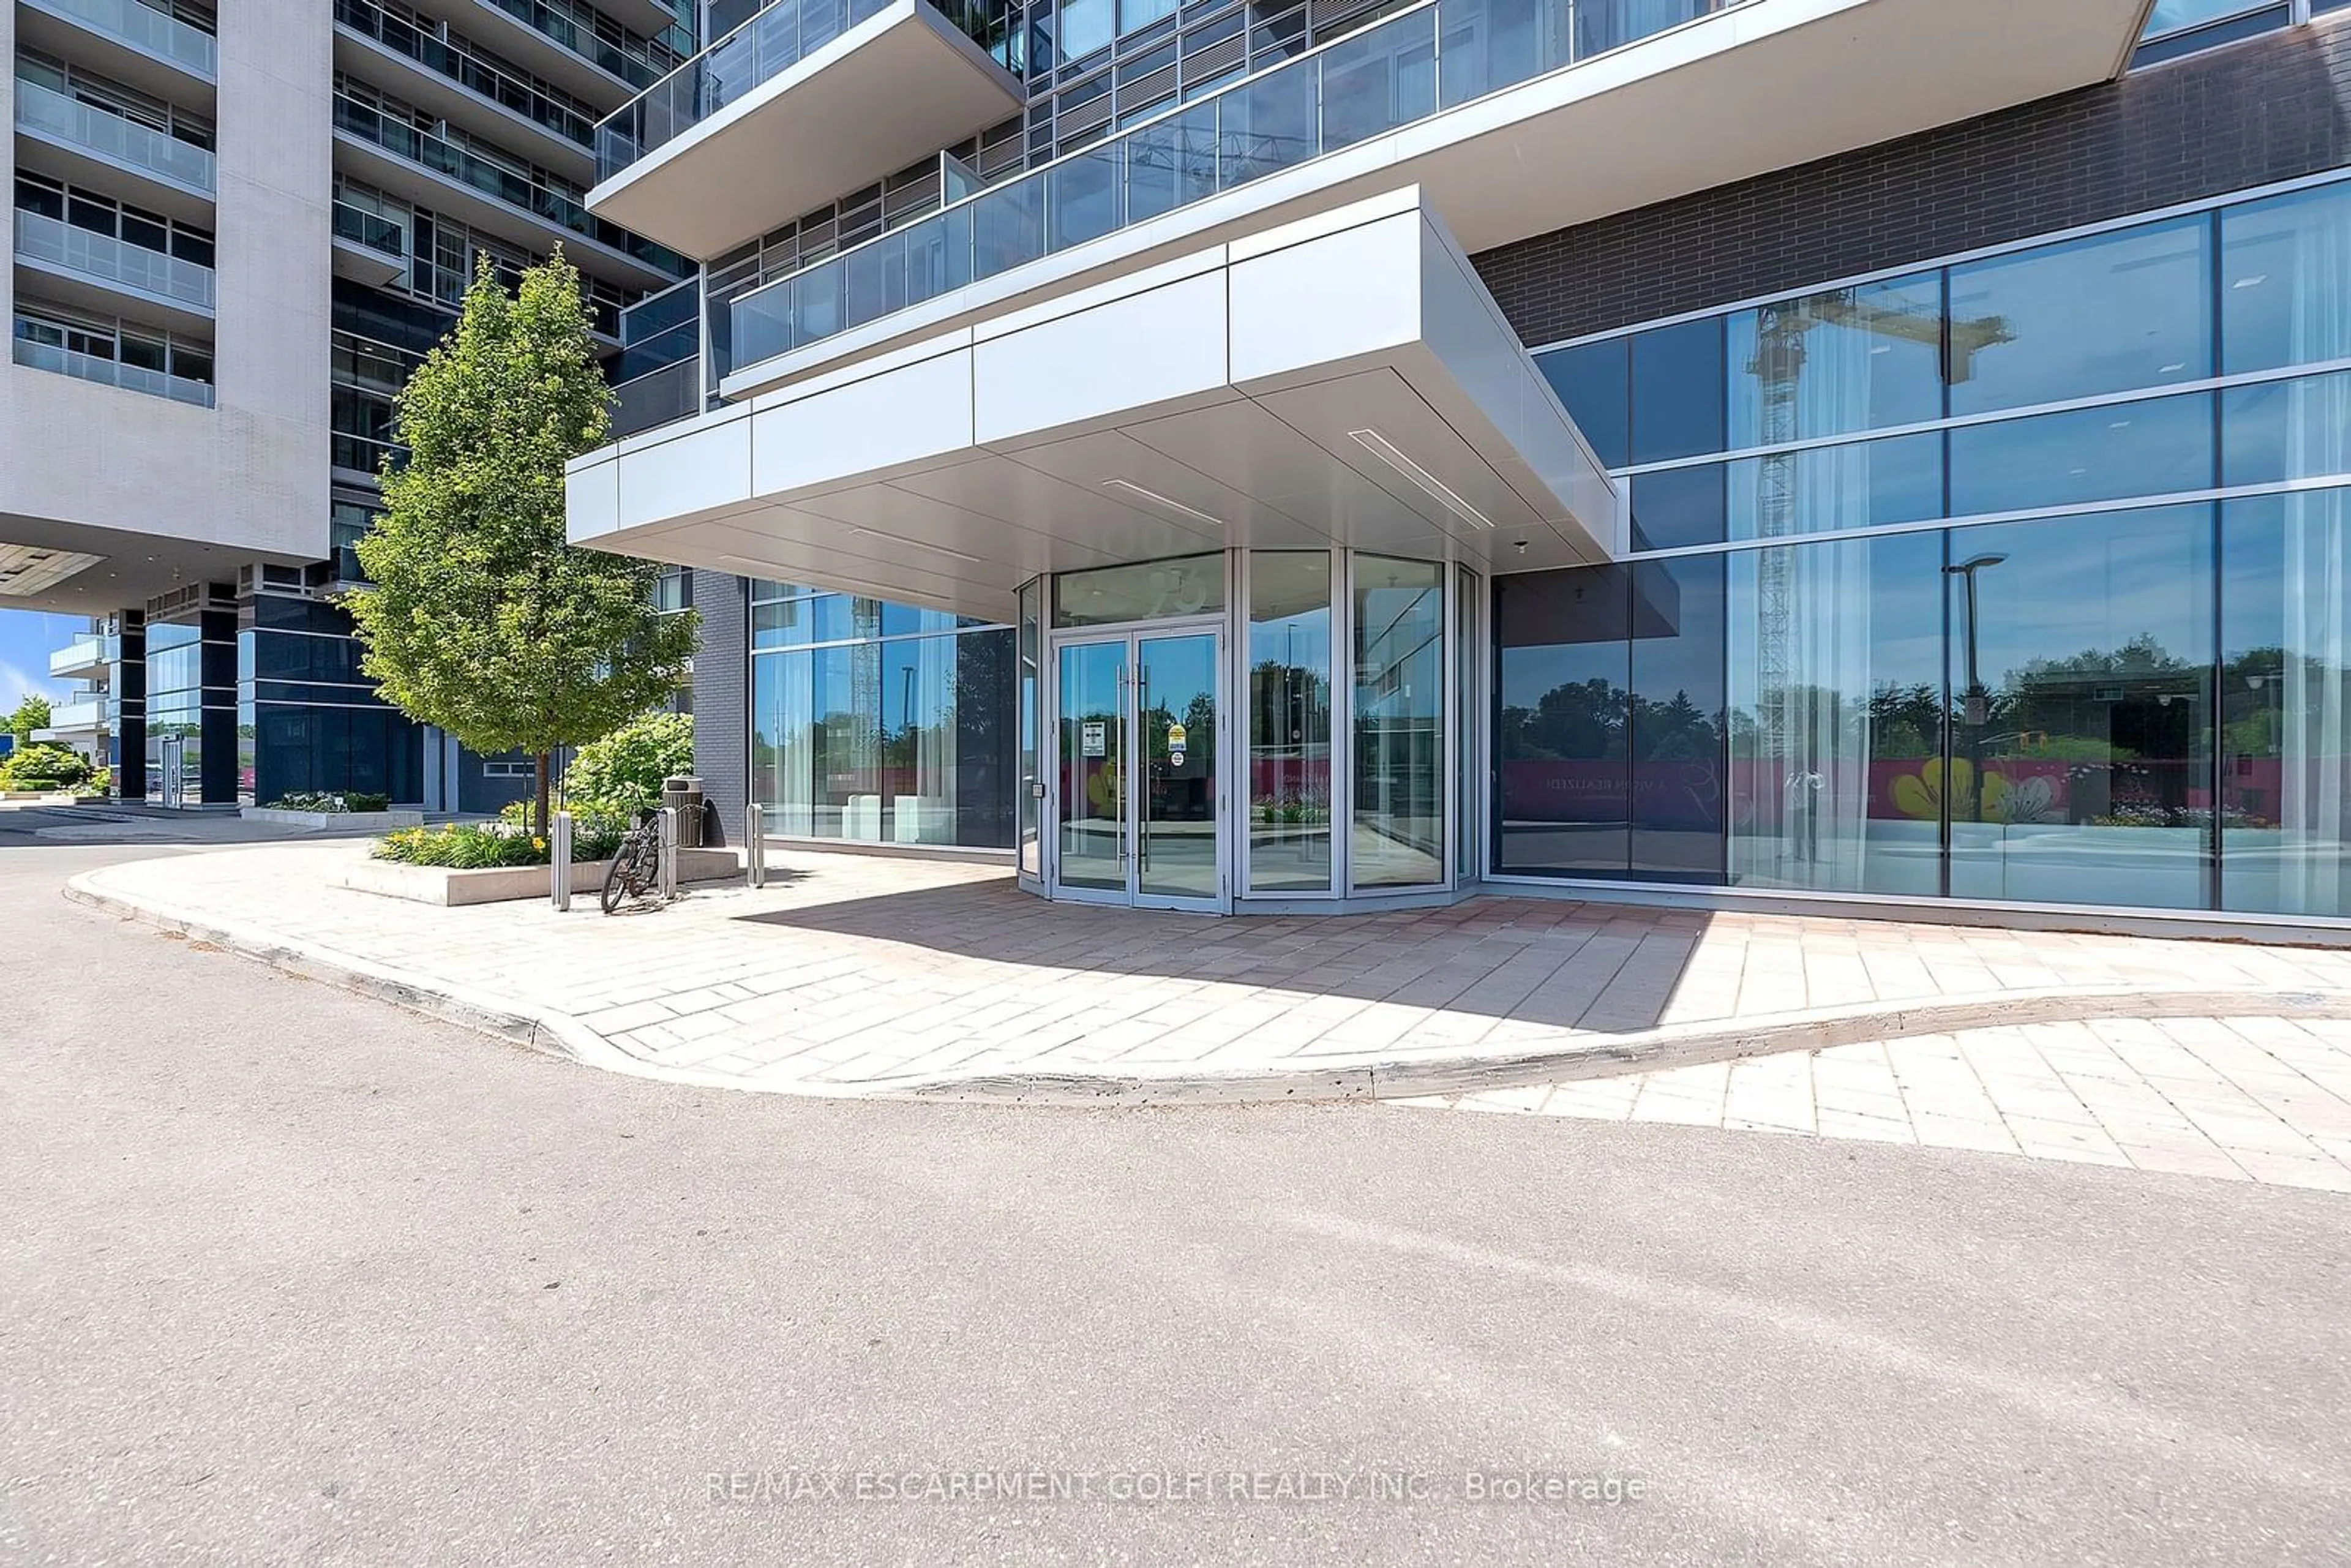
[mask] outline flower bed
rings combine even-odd
[[[360,832],[413,827],[423,821],[421,810],[391,810],[388,795],[358,792],[308,792],[286,794],[266,806],[242,808],[239,814],[243,819],[321,831]]]
[[[396,863],[461,870],[543,866],[550,862],[550,846],[546,835],[534,835],[519,823],[503,820],[493,822],[448,823],[435,828],[410,827],[388,834],[371,849],[372,858]],[[576,863],[609,859],[617,848],[627,822],[614,816],[574,816],[571,860]]]

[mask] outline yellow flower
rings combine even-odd
[[[534,849],[543,851],[548,847],[545,838],[534,836],[532,841]]]
[[[1950,800],[1954,821],[1977,821],[1974,768],[1968,758],[1954,758],[1947,779],[1942,759],[1933,758],[1923,764],[1917,775],[1902,775],[1894,779],[1890,789],[1895,805],[1908,818],[1928,821],[1939,820],[1946,795]],[[2001,774],[1988,770],[1983,775],[1980,804],[1983,819],[2001,821],[2002,805],[2011,790],[2010,781]]]

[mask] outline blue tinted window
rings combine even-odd
[[[1611,877],[1624,875],[1629,865],[1628,695],[1632,573],[1620,566],[1499,577],[1494,585],[1497,674],[1495,750],[1499,800],[1496,866],[1509,872]]]
[[[2231,374],[2351,357],[2351,184],[2339,184],[2225,209],[2220,217],[2221,249],[2220,290],[2224,369]]]
[[[2220,766],[2220,904],[2227,909],[2335,917],[2351,915],[2351,605],[2344,583],[2346,542],[2351,544],[2351,492],[2341,489],[2230,501],[2221,510]]]
[[[1725,443],[1725,397],[1722,319],[1710,318],[1635,334],[1631,340],[1632,402],[1631,463],[1644,464],[1719,451]]]
[[[2199,216],[2139,226],[1950,269],[1950,411],[1966,414],[2199,380],[2210,375],[2211,358],[2210,220]]]
[[[1634,547],[1637,549],[1661,549],[1719,542],[1725,538],[1724,465],[1719,464],[1638,475],[1630,481]]]
[[[1729,439],[1732,447],[1759,446],[1936,420],[1942,416],[1942,277],[1931,274],[1837,289],[1736,313],[1729,320]]]
[[[1742,459],[1729,465],[1729,538],[1741,539],[1851,530],[1865,527],[1926,520],[1944,516],[1943,436],[1931,433],[1785,453],[1771,457]]]
[[[1536,362],[1604,468],[1620,468],[1629,463],[1630,392],[1627,340],[1617,337],[1540,355]]]
[[[1629,747],[1631,761],[1630,825],[1631,871],[1648,881],[1718,883],[1724,876],[1725,670],[1725,557],[1716,555],[1635,564]]]
[[[2223,482],[2231,486],[2316,477],[2351,471],[2351,372],[2337,373],[2230,389],[2222,394],[2223,434]]]
[[[2205,489],[2213,484],[2211,400],[2204,393],[1961,427],[1949,432],[1951,510],[1960,516],[2074,504],[2085,501]]]
[[[2211,506],[2197,505],[1952,530],[1948,538],[1953,761],[1940,779],[1951,822],[1949,890],[1956,897],[2191,909],[2209,905],[2212,856],[2211,670],[2215,611]]]

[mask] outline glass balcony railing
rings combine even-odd
[[[213,269],[20,208],[16,214],[16,251],[20,257],[57,267],[86,277],[209,311],[214,305],[216,277]]]
[[[614,384],[610,437],[616,440],[690,416],[698,409],[702,390],[699,360],[689,348],[687,358],[653,368]]]
[[[335,20],[400,55],[587,150],[595,144],[595,124],[589,116],[556,101],[512,75],[492,68],[468,54],[451,49],[444,42],[368,0],[335,0]]]
[[[106,706],[102,701],[86,699],[61,704],[53,707],[47,729],[63,734],[94,730],[103,726],[106,719]]]
[[[407,233],[401,224],[342,202],[333,204],[332,226],[335,237],[377,253],[392,261],[404,261],[407,254]]]
[[[388,457],[395,469],[404,467],[410,456],[410,448],[403,444],[340,431],[331,431],[330,435],[330,463],[333,467],[371,475],[378,473],[382,464]]]
[[[214,390],[212,385],[18,337],[14,342],[14,359],[17,364],[208,408],[214,406]]]
[[[48,664],[51,678],[66,678],[82,672],[104,665],[108,661],[103,640],[94,637],[79,638],[49,654]]]
[[[20,126],[68,142],[121,164],[131,166],[210,195],[215,190],[215,165],[213,152],[20,77],[16,78],[16,120]]]
[[[214,36],[135,0],[33,0],[37,7],[168,60],[192,73],[212,79],[216,72],[216,41]]]
[[[573,54],[582,57],[636,89],[645,89],[673,68],[674,59],[665,59],[645,47],[622,45],[598,36],[592,28],[537,0],[483,0],[487,4],[524,23]]]
[[[1747,0],[1425,0],[1421,5],[985,191],[737,298],[731,306],[731,369],[789,352],[1038,259],[1089,242]]]
[[[439,137],[422,131],[340,94],[335,99],[335,127],[405,160],[448,177],[547,222],[628,255],[648,267],[675,278],[695,271],[694,265],[674,251],[592,215],[577,199],[542,185]]]
[[[644,156],[759,87],[811,53],[887,8],[892,0],[776,0],[729,35],[716,42],[602,121],[596,133],[600,181],[611,178]],[[928,0],[932,6],[987,50],[998,42],[986,6],[972,0]]]

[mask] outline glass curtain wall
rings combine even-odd
[[[1351,560],[1353,664],[1353,779],[1350,847],[1353,885],[1360,889],[1440,884],[1445,880],[1446,703],[1444,661],[1447,569],[1441,564],[1357,554]]]
[[[1333,876],[1332,733],[1332,558],[1328,552],[1260,552],[1250,555],[1248,565],[1249,607],[1246,659],[1249,687],[1249,887],[1261,893],[1328,892]]]
[[[1616,566],[1498,579],[1494,588],[1495,852],[1499,873],[1974,899],[2351,917],[2346,617],[2351,617],[2351,182],[2338,182],[1612,336],[1537,355],[1538,363],[1630,495],[1639,556]]]
[[[872,600],[758,582],[753,605],[753,794],[765,809],[769,831],[782,835],[900,844],[1011,848],[1014,841],[1016,649],[1013,627],[957,627],[955,616]]]

